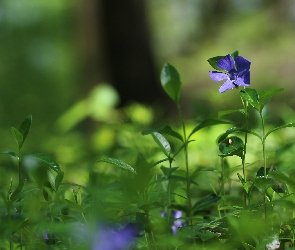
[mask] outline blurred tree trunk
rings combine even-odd
[[[110,78],[109,80],[118,91],[121,99],[121,105],[124,105],[131,101],[136,101],[151,104],[156,100],[164,96],[159,83],[159,72],[156,72],[150,43],[149,31],[146,17],[145,0],[101,0],[101,5],[102,23],[104,31],[102,39],[104,39],[105,59],[109,73]]]

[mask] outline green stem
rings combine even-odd
[[[225,192],[225,174],[224,163],[224,159],[225,158],[221,157],[221,166],[222,170],[221,175],[221,193],[223,197],[224,197],[226,193]],[[225,202],[223,199],[223,206],[225,206]],[[225,211],[226,211],[224,208],[224,216],[226,213]]]
[[[262,113],[263,112],[259,112],[261,120],[262,128],[262,147],[263,153],[264,169],[264,175],[265,179],[267,175],[267,166],[266,159],[265,144],[265,128],[264,119]]]
[[[170,179],[169,177],[171,176],[168,176],[168,180],[167,195],[168,195],[167,200],[167,218],[168,229],[167,231],[169,235],[170,232],[170,212],[171,196],[171,184]],[[170,158],[170,154],[169,157],[169,166],[171,171],[172,165],[172,160],[174,160]]]
[[[19,177],[19,186],[21,184],[22,180],[22,162],[21,149],[19,149],[19,153],[18,156],[19,154],[18,158],[19,156],[18,161]]]
[[[245,132],[244,143],[244,148],[242,162],[242,166],[243,176],[245,183],[247,182],[246,178],[245,167],[245,161],[247,149],[247,146],[248,134],[249,133]],[[244,107],[245,115],[245,129],[247,132],[248,128],[249,115],[248,110],[248,103],[247,101],[243,101],[242,97],[241,99]],[[244,205],[246,208],[247,204],[247,196],[249,196],[245,189],[244,194]]]
[[[259,114],[260,114],[262,129],[262,150],[263,154],[264,170],[264,178],[266,178],[267,174],[267,165],[266,160],[265,143],[265,124],[264,119],[262,113],[262,111],[260,111]],[[266,189],[264,192],[264,206],[265,220],[267,220],[267,208],[266,204],[267,200],[266,193]]]
[[[23,170],[22,169],[22,161],[21,148],[19,148],[19,157],[18,161],[19,173],[19,184],[20,186],[23,178],[22,174]],[[22,250],[23,249],[22,244],[23,237],[22,236],[22,229],[20,229],[20,250]],[[20,215],[22,212],[22,206],[20,206],[19,209]],[[19,201],[21,202],[22,198],[20,195]]]
[[[188,209],[189,225],[192,225],[192,208],[190,190],[190,181],[189,174],[188,155],[188,143],[187,141],[186,130],[183,115],[182,111],[181,106],[179,103],[177,106],[178,108],[182,124],[184,139],[184,151],[185,157],[186,175],[187,182],[186,184],[186,188],[188,204]]]

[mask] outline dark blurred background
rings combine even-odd
[[[122,123],[129,122],[138,125],[134,133],[140,133],[141,129],[170,119],[177,122],[174,105],[161,89],[159,77],[162,66],[167,62],[175,66],[180,73],[183,83],[182,104],[187,120],[198,120],[210,117],[216,117],[218,111],[228,109],[237,109],[241,107],[239,97],[235,90],[218,94],[219,85],[210,79],[208,73],[211,69],[206,59],[214,56],[227,54],[239,49],[240,55],[251,61],[251,87],[261,90],[271,88],[283,87],[288,90],[275,97],[271,104],[268,115],[269,121],[278,125],[295,120],[294,110],[295,106],[294,92],[295,62],[295,2],[291,0],[280,1],[270,0],[181,0],[126,0],[122,1],[108,0],[20,1],[0,0],[0,150],[17,150],[10,132],[10,126],[17,127],[27,115],[33,114],[33,125],[23,152],[45,152],[53,155],[64,169],[77,169],[89,167],[94,160],[114,154],[115,148],[123,149],[128,146],[129,137],[125,134],[118,135],[120,129],[124,128]],[[2,169],[9,173],[15,170],[7,156],[1,156]]]

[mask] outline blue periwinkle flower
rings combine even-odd
[[[227,72],[211,71],[209,72],[210,76],[214,81],[218,82],[224,80],[226,80],[220,88],[219,91],[221,93],[234,88],[238,88],[240,86],[249,86],[250,84],[250,68],[251,62],[240,56],[237,56],[235,59],[229,54],[218,61],[217,62],[217,66],[222,70],[226,71]]]
[[[135,229],[135,226],[131,223],[130,223],[121,229],[114,229],[113,227],[107,226],[100,226],[96,235],[95,234],[95,239],[94,243],[92,247],[92,250],[120,250],[127,249],[131,246],[134,241],[135,237],[139,236],[138,235]]]
[[[171,213],[171,217],[175,219],[173,222],[172,226],[171,227],[172,233],[175,235],[180,227],[186,226],[186,224],[185,220],[179,218],[183,217],[182,216],[182,212],[178,210],[176,211],[172,210]],[[167,217],[167,213],[165,211],[161,211],[161,217]]]

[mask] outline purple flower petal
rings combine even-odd
[[[250,71],[247,71],[246,73],[241,76],[238,76],[235,82],[238,86],[250,86]]]
[[[245,70],[249,70],[250,68],[251,62],[250,62],[244,58],[240,56],[237,56],[235,59],[237,66],[237,71],[238,73],[241,72]]]
[[[228,55],[221,59],[217,62],[217,65],[220,69],[225,70],[229,72],[233,71],[233,70],[235,71],[236,69],[235,62],[233,58],[229,53]]]
[[[214,71],[210,71],[209,74],[212,80],[216,81],[217,82],[221,81],[222,80],[228,80],[229,78],[229,76],[225,73]]]
[[[233,81],[228,80],[219,88],[219,92],[222,93],[228,90],[232,89],[236,87],[232,82]]]

